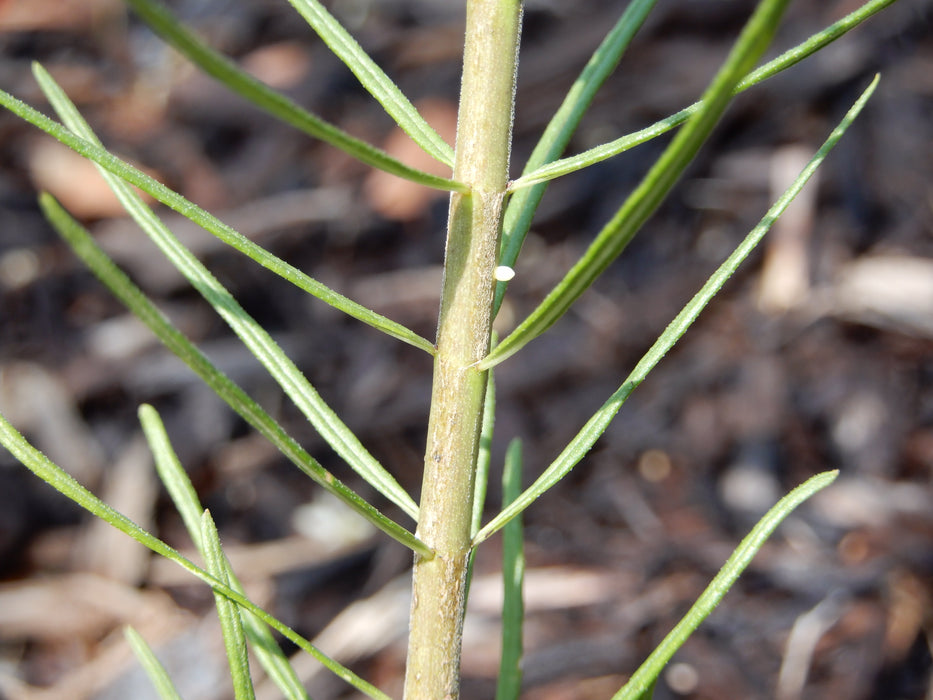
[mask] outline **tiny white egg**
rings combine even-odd
[[[515,272],[513,268],[503,265],[495,267],[494,278],[498,281],[504,282],[509,281],[514,278]]]

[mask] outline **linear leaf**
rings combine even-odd
[[[65,145],[149,194],[159,201],[192,221],[224,242],[313,296],[351,316],[393,337],[433,354],[433,344],[401,325],[384,317],[337,293],[265,250],[212,215],[144,173],[117,158],[101,147],[77,136],[61,125],[0,89],[0,104]]]
[[[153,685],[162,700],[182,700],[169,675],[165,668],[158,659],[150,646],[134,628],[127,626],[124,630],[124,634],[134,653]]]
[[[643,697],[673,655],[696,628],[715,608],[748,565],[767,539],[784,519],[797,507],[815,493],[832,483],[838,475],[838,470],[816,474],[785,496],[760,520],[732,554],[719,572],[683,618],[656,648],[620,691],[615,694],[612,700],[637,700]]]
[[[625,50],[655,4],[656,0],[633,0],[593,54],[556,111],[524,167],[524,173],[530,173],[553,161],[563,152],[598,90],[618,64]],[[519,189],[511,196],[504,215],[500,265],[514,266],[538,205],[547,187],[544,182],[535,186]],[[500,281],[497,285],[494,309],[496,314],[509,282]]]
[[[749,20],[724,64],[706,91],[701,109],[676,136],[608,224],[602,230],[581,258],[529,316],[480,363],[480,369],[488,369],[509,357],[556,322],[624,249],[648,218],[658,207],[707,138],[731,100],[734,86],[766,49],[790,0],[762,0]]]
[[[471,533],[471,538],[479,530],[486,498],[491,460],[491,449],[495,422],[496,396],[494,374],[491,370],[487,376],[487,383],[484,403],[474,488]]]
[[[471,538],[477,533],[482,523],[482,517],[487,494],[488,482],[491,463],[491,448],[494,429],[496,404],[494,372],[490,370],[487,374],[486,392],[484,400],[479,447],[476,462],[472,505]],[[477,549],[473,548],[470,553],[467,569],[467,578],[464,596],[468,600],[471,587]],[[493,333],[493,344],[498,340]]]
[[[158,413],[151,405],[143,404],[138,408],[138,416],[154,460],[157,472],[183,522],[188,533],[197,549],[206,561],[206,555],[202,538],[202,518],[204,509],[186,472],[173,449],[161,418]]]
[[[214,597],[223,637],[236,700],[256,700],[250,671],[246,639],[238,606],[221,593],[214,591]],[[209,511],[205,510],[202,517],[201,542],[209,573],[224,584],[230,586],[225,559],[217,530]]]
[[[303,637],[256,605],[251,601],[187,559],[174,549],[102,501],[81,485],[71,476],[25,440],[21,434],[0,413],[0,443],[20,462],[42,480],[96,517],[100,518],[154,552],[174,562],[205,583],[257,617],[314,658],[336,675],[371,698],[378,700],[390,700],[387,695],[321,652]]]
[[[173,449],[160,417],[153,407],[145,404],[139,407],[139,417],[156,464],[157,471],[184,523],[189,534],[205,561],[209,558],[202,538],[201,515],[204,511],[193,486]],[[265,671],[288,700],[308,700],[308,696],[294,670],[265,624],[247,611],[242,611],[241,617],[247,638]],[[228,561],[224,559],[227,584],[241,594],[245,592]]]
[[[210,48],[159,4],[150,0],[123,0],[134,9],[154,31],[206,73],[261,109],[309,135],[329,143],[364,163],[411,181],[441,190],[464,191],[464,186],[452,180],[409,167],[369,144],[353,137],[309,112],[244,71],[227,57]]]
[[[700,101],[646,128],[568,158],[558,160],[525,173],[513,182],[510,189],[519,192],[528,187],[572,173],[619,154],[665,133],[685,122],[701,108],[703,103]],[[825,47],[897,0],[871,0],[856,10],[746,75],[735,88],[735,95],[789,68]]]
[[[523,526],[521,517],[517,517],[508,523],[503,529],[503,583],[504,589],[502,623],[502,648],[496,694],[496,700],[518,700],[522,683],[523,630],[524,612],[523,593],[525,562],[523,544]],[[503,504],[507,505],[520,496],[522,483],[522,442],[514,438],[507,449],[503,477]]]
[[[354,74],[363,86],[384,108],[393,119],[424,151],[440,162],[452,167],[454,158],[453,150],[424,119],[396,85],[359,45],[337,20],[316,0],[288,0],[327,45]]]
[[[127,184],[106,170],[99,168],[106,181],[127,211],[172,263],[211,305],[268,371],[323,438],[362,478],[417,521],[418,506],[398,483],[371,455],[352,432],[325,402],[307,379],[266,331],[245,311],[228,291],[172,233]],[[96,136],[64,92],[38,63],[35,67],[36,77],[45,94],[68,127],[80,136],[92,142],[98,142]]]
[[[292,665],[275,639],[269,627],[259,618],[247,610],[242,610],[241,615],[246,634],[253,650],[266,673],[280,691],[284,700],[310,700],[308,695]],[[239,580],[234,577],[228,561],[228,574],[231,578],[231,588],[245,597],[245,591]]]
[[[433,557],[433,551],[405,529],[384,515],[328,472],[292,438],[247,394],[221,372],[181,333],[164,316],[95,243],[89,232],[77,222],[48,194],[40,196],[40,205],[49,221],[88,267],[124,305],[146,324],[165,345],[182,360],[222,399],[261,434],[279,449],[281,453],[313,480],[359,513],[379,529],[422,556]]]
[[[589,420],[558,457],[531,486],[519,498],[490,521],[474,538],[474,546],[486,539],[523,510],[566,475],[592,447],[608,426],[632,392],[683,335],[710,301],[759,242],[799,192],[858,115],[877,86],[879,79],[877,75],[794,181],[734,251],[710,277],[698,293],[689,301],[641,359],[623,383]]]

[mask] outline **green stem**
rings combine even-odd
[[[430,561],[416,556],[405,694],[406,700],[452,700],[458,697],[462,615],[465,604],[465,582],[469,554],[473,486],[486,383],[485,374],[475,366],[489,351],[497,258],[504,200],[507,187],[516,62],[520,30],[521,0],[469,0],[467,4],[466,37],[454,177],[471,188],[468,194],[455,193],[451,196],[446,254],[418,534],[436,553]]]

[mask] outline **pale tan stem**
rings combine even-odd
[[[405,686],[406,700],[452,700],[459,695],[460,655],[466,567],[469,555],[473,483],[486,382],[485,375],[474,367],[488,352],[491,334],[493,294],[503,206],[507,183],[521,6],[520,0],[469,0],[454,178],[470,186],[470,193],[451,196],[432,400],[428,431],[418,536],[436,552],[434,558],[415,560],[408,663]]]

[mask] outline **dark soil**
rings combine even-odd
[[[656,689],[655,698],[917,700],[930,697],[933,560],[933,3],[902,0],[818,56],[740,96],[673,194],[621,257],[555,329],[499,368],[494,465],[499,465],[509,439],[523,437],[529,484],[621,382],[669,321],[761,216],[875,75],[883,75],[877,93],[796,206],[638,390],[584,462],[526,513],[528,578],[524,698],[541,700],[609,698],[690,606],[750,527],[780,496],[818,471],[840,469],[838,482],[787,519],[717,610],[678,653]],[[0,114],[0,409],[32,442],[106,500],[180,549],[191,549],[179,518],[155,479],[135,412],[141,402],[156,406],[252,597],[394,697],[401,694],[410,555],[382,535],[370,533],[267,445],[143,330],[76,259],[39,214],[36,190],[52,191],[209,356],[269,410],[322,464],[368,497],[370,492],[312,431],[267,374],[106,196],[83,164],[8,113]],[[433,338],[447,199],[373,174],[341,153],[282,126],[195,72],[115,1],[10,0],[0,4],[0,87],[49,112],[29,70],[37,59],[57,78],[110,147],[323,283]],[[150,698],[120,631],[130,623],[159,651],[188,700],[231,697],[209,592],[123,536],[99,526],[4,453],[0,462],[0,698]],[[330,404],[409,491],[418,492],[431,376],[429,357],[332,311],[168,212],[164,217],[291,355]],[[405,158],[415,158],[388,118],[283,0],[178,2],[171,6],[203,35],[317,114]],[[754,2],[662,2],[598,98],[569,150],[576,152],[647,125],[694,101],[723,58]],[[533,226],[500,317],[503,331],[522,319],[570,267],[668,142],[662,138],[552,184]],[[451,134],[458,88],[463,2],[363,1],[328,4],[443,133]],[[515,127],[514,176],[587,57],[624,6],[622,2],[527,2]],[[492,698],[498,660],[497,537],[480,551],[465,635],[463,698]],[[793,45],[858,6],[844,0],[794,3],[770,55]],[[313,698],[356,697],[303,656],[297,664]],[[494,466],[489,512],[499,501],[498,468]]]

